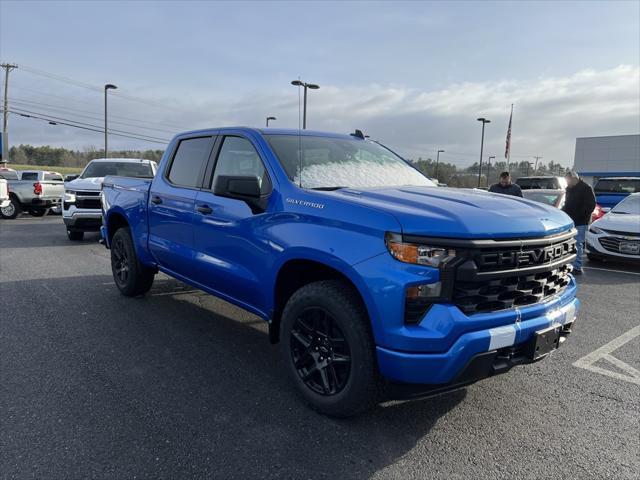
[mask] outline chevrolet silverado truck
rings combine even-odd
[[[34,216],[43,216],[47,214],[50,208],[60,205],[64,189],[62,177],[59,173],[41,170],[17,171],[5,169],[0,175],[7,179],[10,203],[4,207],[0,207],[0,215],[7,219],[15,219],[23,210]]]
[[[140,178],[153,178],[157,167],[156,163],[149,160],[121,158],[103,158],[93,160],[88,163],[81,174],[70,181],[65,182],[65,187],[62,212],[63,219],[69,240],[78,241],[83,239],[85,232],[98,232],[102,224],[101,195],[102,183],[105,177],[109,175],[125,176]]]
[[[389,385],[413,385],[426,395],[460,387],[524,364],[547,358],[570,334],[579,305],[571,264],[576,255],[575,228],[567,215],[556,208],[524,199],[478,191],[438,187],[392,151],[364,137],[361,131],[348,135],[306,131],[238,127],[195,131],[176,136],[168,145],[154,180],[107,177],[103,185],[103,240],[110,253],[114,283],[125,296],[139,296],[148,291],[159,271],[250,311],[268,322],[270,342],[279,344],[286,372],[299,394],[313,408],[332,417],[352,416],[371,408]]]

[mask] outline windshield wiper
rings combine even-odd
[[[330,191],[332,191],[344,188],[350,188],[346,186],[328,186],[326,187],[315,187],[311,188],[311,190]]]

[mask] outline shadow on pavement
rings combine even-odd
[[[158,279],[149,295],[133,299],[120,296],[108,275],[2,283],[3,297],[15,299],[0,328],[1,373],[0,404],[5,415],[0,443],[0,461],[5,475],[59,478],[122,478],[126,477],[153,478],[217,477],[228,478],[366,478],[406,455],[437,421],[466,397],[464,389],[431,399],[388,403],[363,416],[348,420],[333,420],[307,409],[296,395],[287,378],[277,349],[269,344],[264,322],[256,322],[256,317],[176,281]],[[24,293],[42,290],[44,282],[56,295],[33,297]]]

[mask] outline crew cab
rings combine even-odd
[[[80,175],[65,183],[64,199],[62,213],[64,222],[69,240],[78,241],[83,239],[85,232],[98,232],[102,224],[101,193],[102,183],[106,175],[113,175],[140,178],[153,178],[157,167],[156,163],[150,160],[121,158],[103,158],[90,161]]]
[[[50,208],[60,205],[64,189],[62,176],[56,172],[40,170],[17,171],[8,169],[0,172],[0,176],[6,179],[8,184],[10,203],[4,207],[0,207],[0,215],[4,218],[15,219],[23,210],[34,216],[42,216],[47,214]]]
[[[102,239],[110,252],[114,284],[125,296],[140,296],[149,290],[159,271],[252,312],[269,323],[269,340],[280,345],[286,373],[303,399],[314,409],[332,416],[351,416],[370,408],[390,386],[409,385],[423,395],[458,388],[525,363],[540,361],[561,345],[572,330],[579,305],[571,264],[576,257],[575,229],[569,217],[559,209],[525,199],[470,190],[438,187],[396,154],[358,132],[348,135],[307,131],[239,127],[193,131],[176,136],[168,146],[154,179],[104,178]]]

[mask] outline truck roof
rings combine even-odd
[[[97,158],[92,160],[88,163],[93,162],[121,162],[132,163],[147,162],[151,162],[152,160],[145,159],[125,158]]]
[[[219,132],[223,133],[227,131],[238,130],[255,133],[261,135],[291,135],[312,136],[333,137],[347,139],[360,139],[349,134],[344,134],[332,132],[309,130],[277,128],[262,128],[242,126],[237,126],[233,127],[225,127],[202,129],[184,132],[179,135],[192,134],[203,134],[215,132]]]

